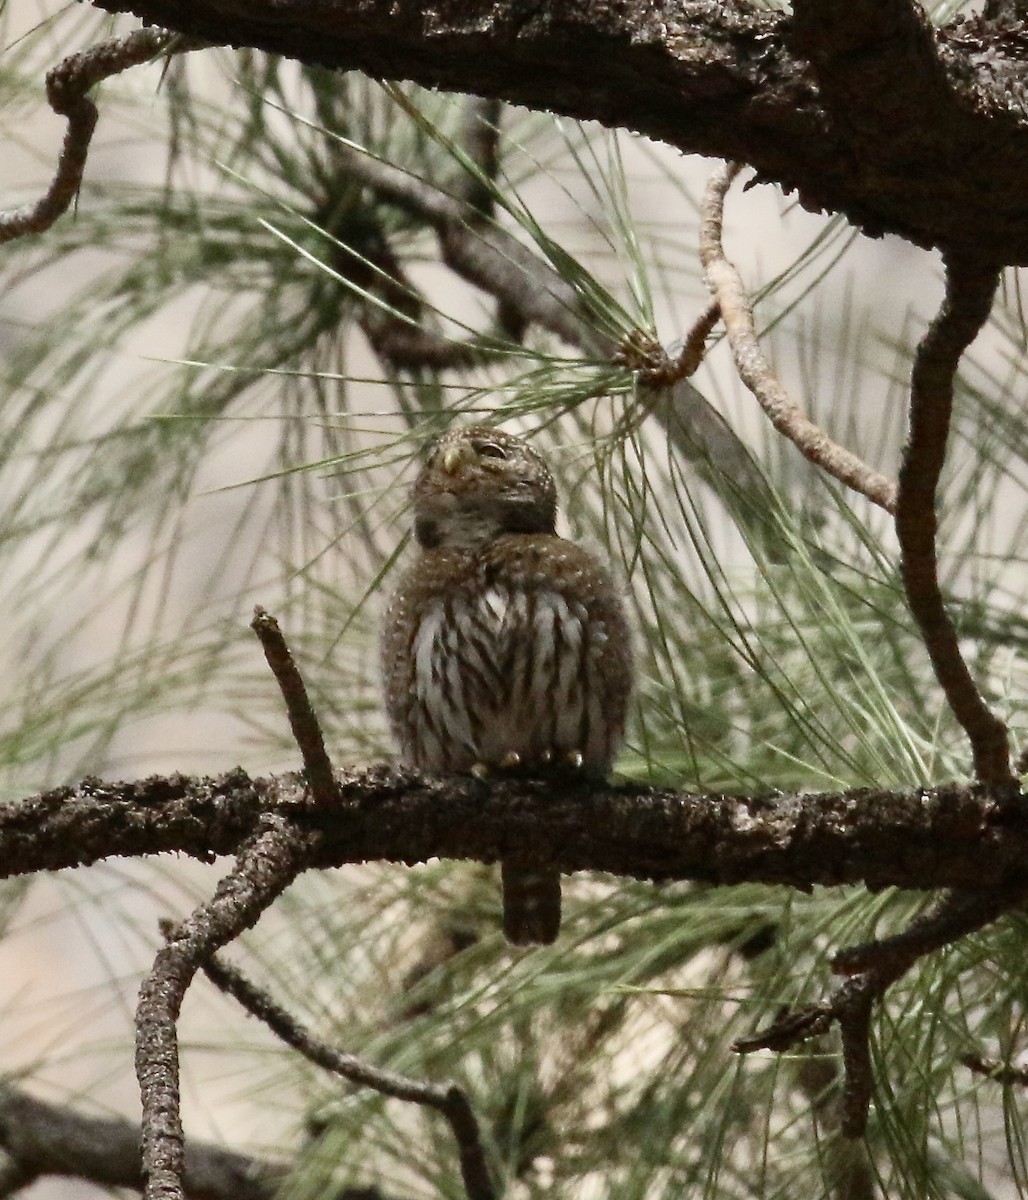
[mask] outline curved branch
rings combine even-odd
[[[833,1022],[840,1026],[845,1081],[842,1110],[842,1133],[851,1138],[861,1137],[865,1131],[873,1086],[873,1074],[869,1042],[871,1014],[875,1002],[922,957],[994,921],[1007,910],[1022,905],[1028,895],[1028,882],[1023,878],[1011,886],[986,893],[948,893],[931,908],[917,917],[899,935],[844,950],[833,960],[833,970],[849,975],[824,1003],[798,1010],[787,1010],[762,1032],[737,1040],[733,1048],[742,1054],[760,1048],[783,1051],[810,1037],[825,1034]]]
[[[217,988],[230,995],[288,1045],[317,1065],[357,1085],[371,1088],[386,1096],[428,1107],[440,1113],[449,1124],[457,1145],[465,1190],[470,1200],[494,1200],[496,1193],[488,1171],[477,1119],[464,1092],[454,1083],[429,1083],[376,1067],[350,1054],[340,1051],[314,1036],[236,969],[212,957],[202,968]]]
[[[150,974],[142,983],[136,1014],[136,1070],[142,1101],[142,1170],[147,1200],[182,1200],[185,1155],[179,1103],[179,1067],[176,1025],[184,995],[197,971],[208,956],[251,925],[306,865],[305,857],[312,840],[280,818],[264,816],[260,833],[239,852],[234,870],[221,881],[213,897],[173,931],[166,945],[158,952]]]
[[[988,708],[962,656],[956,631],[947,612],[938,580],[936,492],[945,458],[953,398],[954,379],[961,357],[988,318],[1000,274],[995,268],[950,257],[946,264],[946,293],[943,305],[918,347],[912,375],[909,436],[900,472],[900,486],[896,509],[896,528],[901,550],[901,574],[908,601],[945,697],[971,742],[976,774],[983,784],[1017,787],[1010,761],[1009,733],[1004,723]]]
[[[707,186],[703,204],[700,241],[700,253],[708,285],[718,304],[740,378],[758,401],[776,429],[793,443],[807,459],[844,484],[890,512],[895,509],[896,485],[829,437],[794,404],[775,375],[759,345],[753,315],[739,273],[725,255],[722,246],[723,204],[728,189],[740,169],[740,164],[728,163],[716,169]]]
[[[187,39],[160,29],[137,30],[122,39],[112,39],[70,56],[47,74],[46,84],[48,100],[55,113],[66,117],[68,124],[54,177],[44,195],[32,205],[0,213],[0,244],[16,238],[45,231],[68,209],[80,186],[90,143],[98,117],[96,106],[85,93],[102,80],[150,60],[162,53],[178,53],[207,47],[208,43],[195,39]]]

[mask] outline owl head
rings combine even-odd
[[[412,491],[416,539],[423,548],[473,548],[487,543],[501,534],[517,532],[554,533],[556,510],[556,487],[545,460],[521,438],[479,425],[451,430],[432,443]]]

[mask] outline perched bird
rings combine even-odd
[[[405,764],[425,770],[486,775],[509,772],[539,776],[574,773],[602,778],[608,774],[622,738],[633,673],[629,629],[610,572],[595,556],[555,533],[556,487],[546,462],[526,441],[499,430],[474,425],[449,431],[432,444],[412,491],[417,558],[398,587],[386,614],[381,644],[386,709]],[[502,862],[505,934],[515,944],[552,943],[560,925],[560,877],[555,868],[518,863],[516,853]]]

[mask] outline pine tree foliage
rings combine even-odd
[[[716,335],[689,402],[724,414],[723,446],[671,435],[668,417],[682,398],[642,384],[600,348],[633,339],[675,347],[706,303],[695,251],[699,173],[654,148],[597,128],[238,52],[213,51],[135,72],[102,88],[102,108],[120,135],[67,218],[42,239],[4,247],[4,421],[0,436],[0,580],[7,617],[0,758],[8,798],[85,774],[220,769],[240,759],[253,773],[294,765],[280,701],[245,625],[254,602],[277,613],[301,665],[336,762],[372,762],[391,753],[377,701],[376,620],[404,553],[406,485],[425,438],[466,414],[528,432],[554,460],[571,531],[612,556],[634,618],[640,669],[622,775],[704,792],[899,786],[970,777],[967,746],[941,699],[901,593],[895,541],[885,516],[821,475],[750,411]],[[866,1144],[855,1148],[839,1134],[840,1048],[830,1036],[788,1055],[734,1055],[731,1041],[829,988],[831,950],[901,928],[925,898],[836,888],[803,895],[748,884],[725,888],[577,877],[567,883],[564,931],[556,946],[520,954],[503,944],[493,869],[438,862],[414,869],[373,866],[301,880],[233,955],[318,1035],[383,1067],[464,1084],[487,1133],[487,1154],[503,1194],[519,1197],[1002,1197],[1028,1193],[1023,1093],[967,1070],[969,1053],[1015,1063],[1023,1053],[1025,920],[1017,915],[926,960],[890,991],[874,1017],[875,1099]],[[1027,725],[1026,419],[1021,380],[1028,344],[1019,277],[1009,273],[988,330],[963,372],[941,507],[945,589],[976,676],[1021,741]],[[765,345],[807,412],[868,461],[893,472],[902,442],[909,358],[931,307],[914,304],[901,324],[875,309],[862,242],[838,220],[815,221],[763,203],[782,246],[745,264]],[[360,1185],[397,1197],[460,1196],[451,1135],[438,1116],[341,1085],[272,1045],[226,1005],[206,1003],[208,1023],[191,1024],[184,1065],[199,1107],[221,1093],[252,1111],[261,1139],[297,1166],[283,1195],[308,1200]],[[441,196],[480,196],[483,229],[501,228],[553,269],[577,301],[578,346],[536,325],[515,330],[491,297],[446,268],[432,223],[374,187],[354,163],[384,164]],[[169,865],[38,883],[45,911],[77,906],[102,955],[114,939],[108,994],[131,997],[133,961],[158,944],[151,907],[185,912],[200,878]],[[5,143],[18,139],[42,60],[105,31],[72,9],[3,39],[0,78]],[[59,1023],[32,1068],[55,1095],[66,1056],[129,1064],[128,1031],[92,1042]],[[18,940],[33,892],[22,883],[3,892],[0,922]],[[400,332],[432,338],[439,365],[390,356]],[[132,156],[163,137],[167,155],[148,176]],[[482,130],[497,144],[495,170],[469,149]],[[936,290],[934,267],[917,260],[920,287]],[[5,999],[15,1022],[38,996]]]

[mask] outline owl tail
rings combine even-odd
[[[561,888],[559,871],[537,867],[530,868],[503,860],[501,865],[503,900],[503,925],[506,938],[515,945],[550,944],[557,938],[561,920]]]

